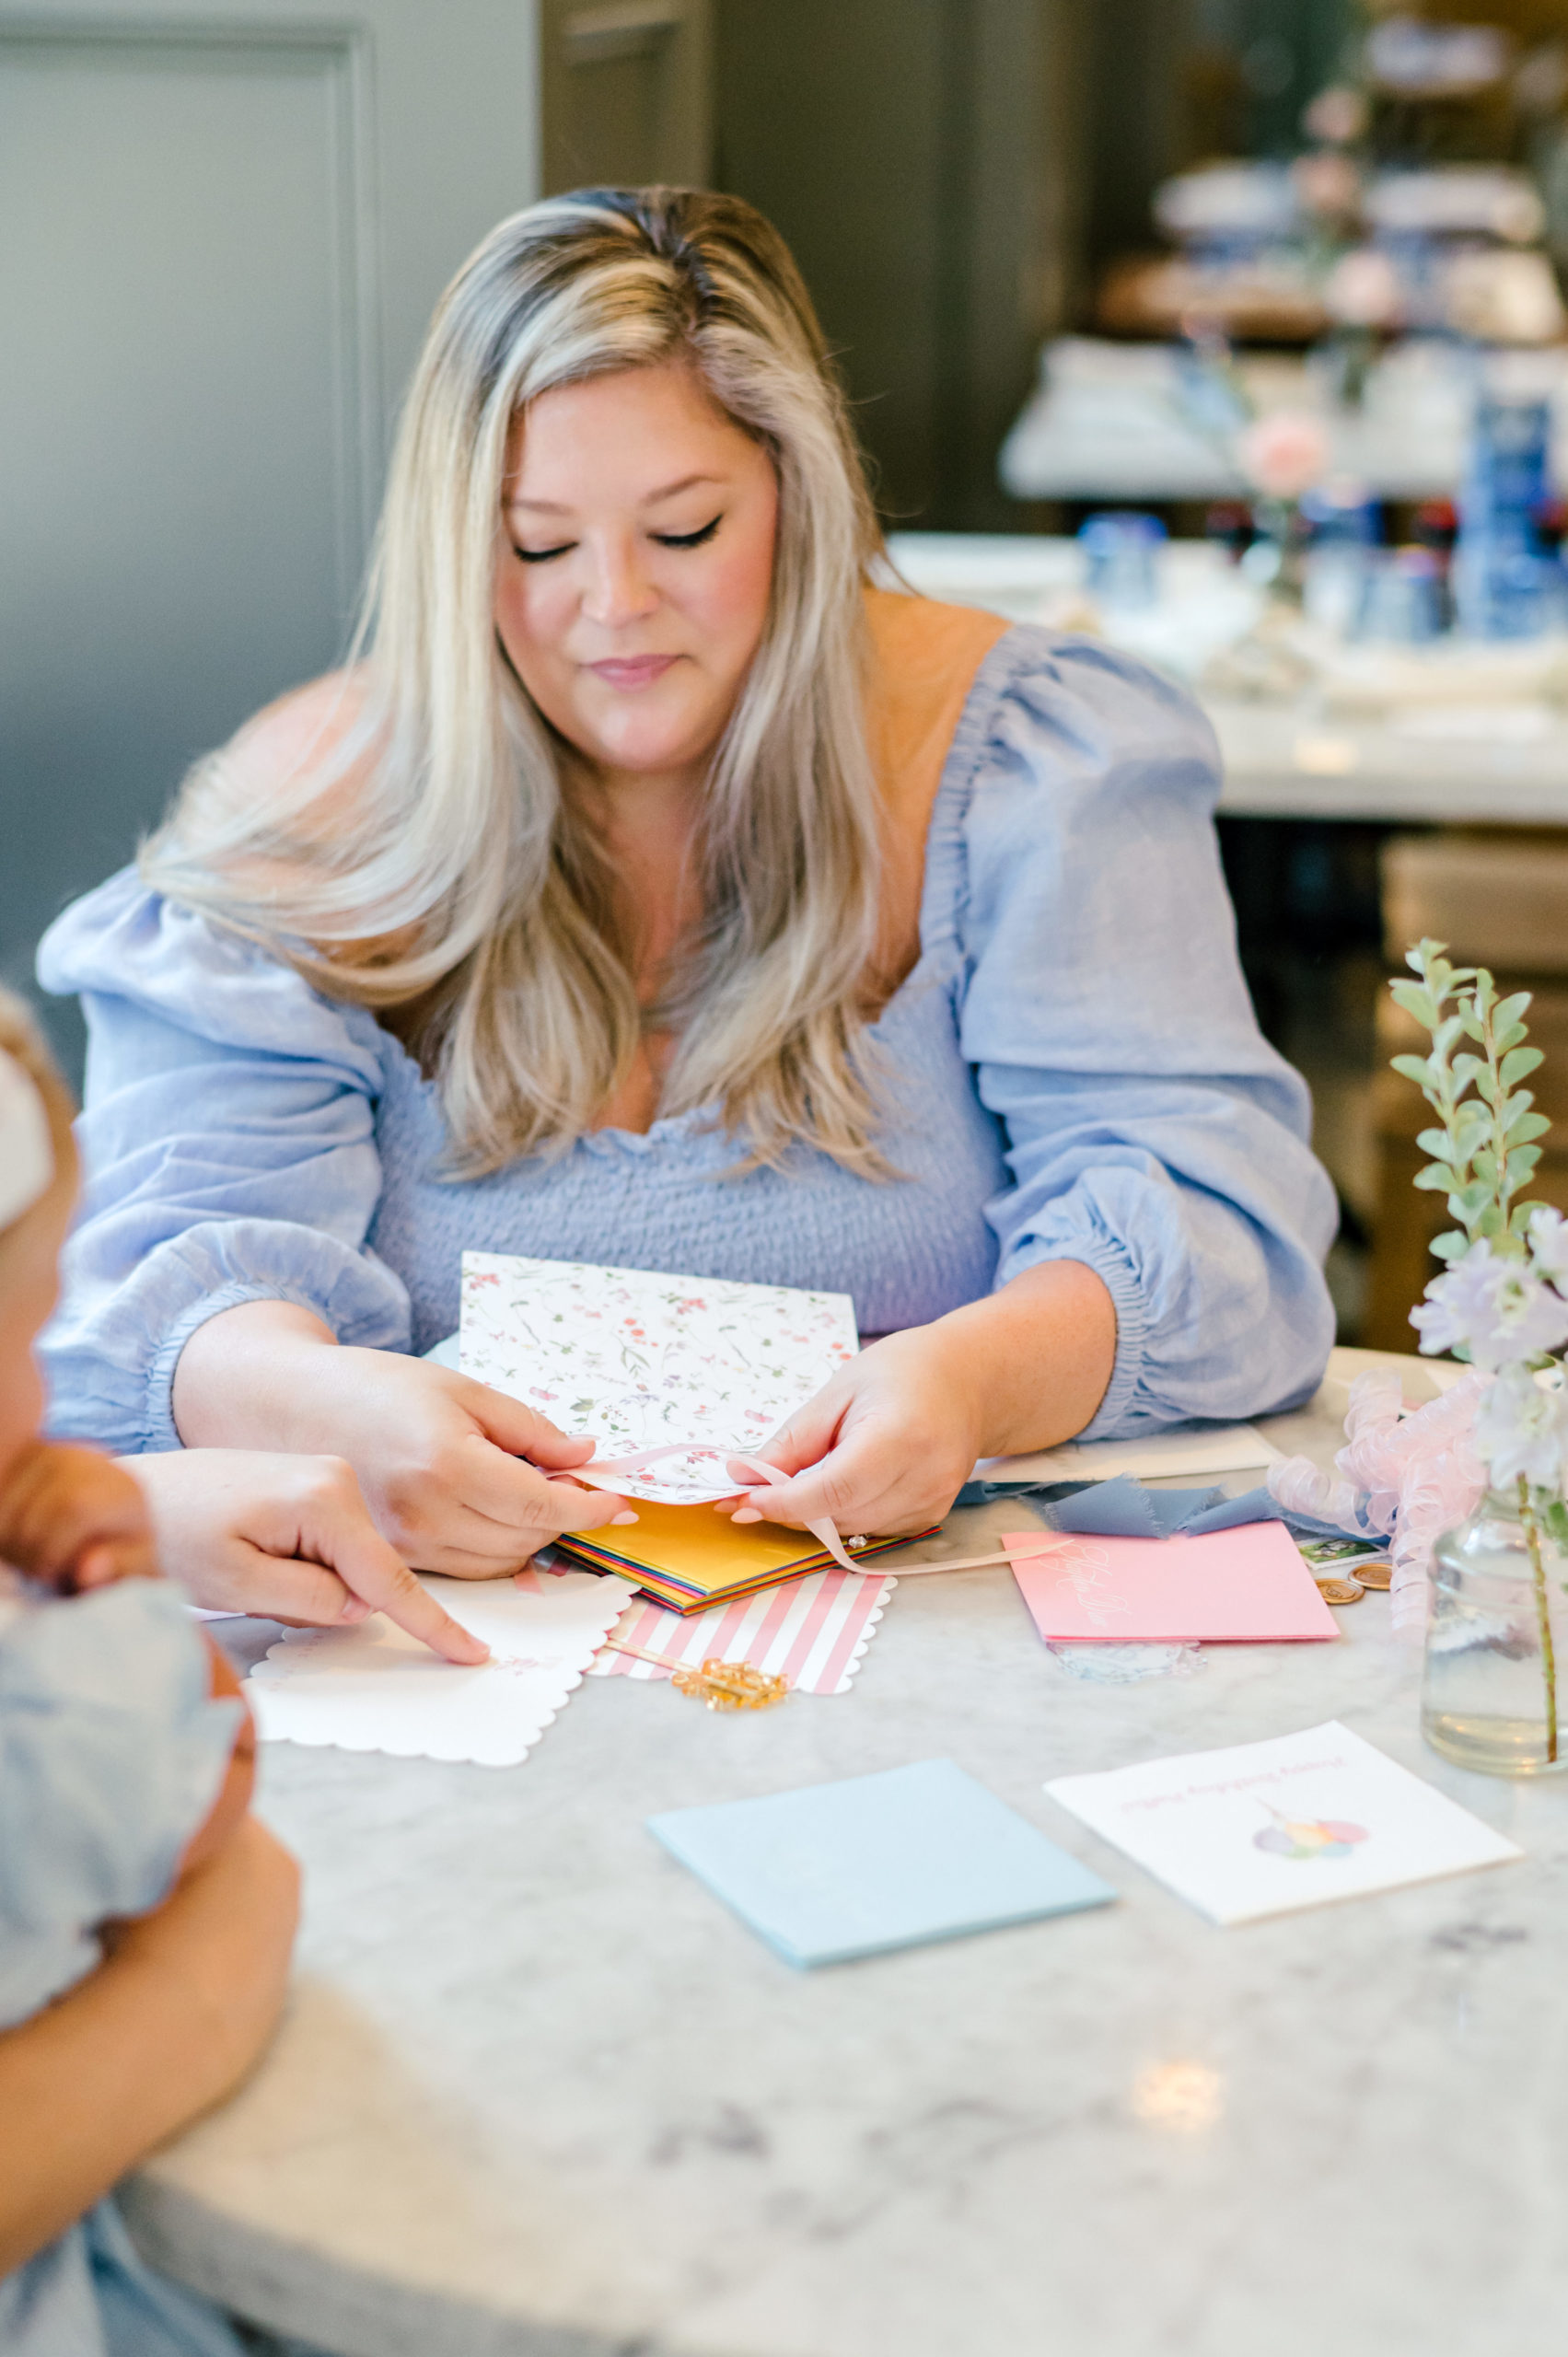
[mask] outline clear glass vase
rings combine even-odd
[[[1423,1733],[1435,1749],[1459,1765],[1486,1773],[1521,1777],[1556,1771],[1568,1764],[1568,1730],[1559,1731],[1556,1662],[1568,1637],[1568,1559],[1551,1537],[1544,1520],[1551,1492],[1492,1490],[1466,1522],[1438,1539],[1434,1550],[1423,1697]]]

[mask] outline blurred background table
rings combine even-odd
[[[1214,396],[1179,344],[1161,342],[1134,343],[1075,335],[1051,340],[1041,351],[1038,381],[1004,441],[999,459],[1000,480],[1013,498],[1030,501],[1190,502],[1250,496],[1234,453],[1234,420],[1214,414]],[[1568,481],[1568,353],[1560,348],[1487,356],[1446,338],[1411,337],[1371,366],[1360,401],[1349,406],[1335,398],[1331,354],[1243,350],[1235,362],[1235,383],[1259,415],[1287,410],[1318,416],[1330,437],[1331,472],[1382,500],[1411,504],[1457,495],[1466,464],[1478,384],[1483,378],[1537,393],[1553,405],[1556,475]]]
[[[1215,726],[1225,761],[1219,809],[1227,816],[1349,819],[1372,823],[1568,826],[1568,634],[1521,648],[1388,650],[1384,662],[1399,708],[1376,711],[1375,651],[1346,652],[1333,676],[1287,701],[1238,699],[1204,691],[1202,675],[1212,659],[1253,631],[1264,610],[1264,597],[1214,542],[1175,540],[1158,552],[1159,600],[1147,610],[1098,609],[1083,588],[1084,555],[1076,540],[1060,536],[908,533],[892,535],[889,548],[898,574],[923,595],[995,610],[1013,621],[1085,627],[1193,685]],[[1485,666],[1489,701],[1464,701],[1462,666]]]

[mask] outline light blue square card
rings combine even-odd
[[[799,1968],[831,1963],[1104,1904],[1116,1897],[1114,1890],[948,1760],[932,1760],[900,1769],[762,1797],[668,1812],[647,1821],[658,1840],[788,1962]]]

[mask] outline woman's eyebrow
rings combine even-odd
[[[693,473],[647,494],[641,504],[645,506],[656,505],[690,489],[705,484],[720,487],[724,479],[712,474]],[[506,513],[523,508],[539,515],[568,516],[575,512],[570,506],[546,500],[527,497],[519,494],[506,502]]]
[[[647,495],[642,505],[651,505],[670,498],[687,490],[704,484],[711,484],[716,487],[721,487],[725,479],[709,473],[697,472],[689,475]]]

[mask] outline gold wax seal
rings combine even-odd
[[[1335,1576],[1318,1579],[1316,1583],[1324,1600],[1330,1605],[1350,1605],[1362,1598],[1365,1589],[1359,1578]]]
[[[679,1691],[703,1701],[710,1711],[750,1710],[765,1708],[784,1699],[790,1689],[787,1678],[759,1670],[748,1662],[729,1663],[717,1655],[706,1658],[699,1668],[684,1666],[674,1670],[671,1681]]]
[[[1391,1564],[1387,1559],[1360,1562],[1355,1564],[1353,1577],[1365,1588],[1381,1592],[1389,1591],[1391,1582]]]
[[[621,1654],[671,1670],[671,1683],[679,1693],[703,1701],[711,1710],[761,1709],[783,1701],[791,1690],[791,1681],[784,1676],[762,1672],[745,1660],[731,1663],[719,1656],[710,1656],[698,1667],[614,1638],[606,1639],[602,1651]]]

